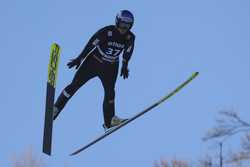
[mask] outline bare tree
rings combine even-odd
[[[199,165],[197,166],[202,167],[212,167],[213,165],[213,158],[212,157],[207,155],[205,158],[199,160]]]
[[[232,153],[229,157],[228,161],[226,162],[229,164],[235,164],[235,166],[243,166],[244,163],[248,163],[249,165],[250,161],[250,133],[246,134],[241,140],[241,150],[235,153]]]
[[[250,125],[247,121],[242,119],[237,113],[231,110],[227,110],[229,111],[223,111],[219,112],[220,117],[216,121],[216,126],[208,131],[203,139],[205,141],[212,139],[216,139],[219,138],[221,139],[219,143],[220,149],[220,163],[219,161],[220,167],[224,166],[223,165],[224,158],[222,153],[224,149],[222,149],[224,141],[234,135],[242,132],[246,134],[250,131]],[[247,134],[247,137],[242,141],[242,145],[244,149],[244,150],[237,153],[230,155],[229,162],[227,159],[227,162],[232,163],[238,163],[237,167],[240,166],[238,162],[242,162],[243,159],[248,159],[250,158],[249,153],[250,141],[249,143],[250,138]],[[248,149],[248,151],[245,150],[246,149]]]
[[[45,166],[41,159],[38,158],[34,156],[34,152],[33,154],[32,149],[28,149],[30,150],[26,151],[19,156],[13,156],[12,159],[12,167],[45,167]]]
[[[154,166],[157,167],[191,167],[190,163],[187,163],[189,162],[185,160],[181,160],[173,159],[168,161],[164,159],[161,159],[159,163],[156,161],[154,162]]]
[[[209,130],[203,139],[204,141],[215,138],[219,138],[223,137],[226,138],[241,132],[250,132],[250,123],[249,123],[241,118],[236,112],[232,111],[222,111],[218,113],[221,115],[221,118],[220,118],[216,120],[217,124],[215,127]]]

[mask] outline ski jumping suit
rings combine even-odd
[[[62,91],[55,104],[59,111],[60,112],[64,107],[67,102],[81,86],[85,84],[89,80],[97,76],[101,80],[102,86],[103,84],[105,94],[104,95],[103,107],[104,121],[106,126],[109,127],[112,118],[115,114],[115,85],[118,73],[119,67],[119,56],[122,51],[123,53],[123,65],[126,64],[127,65],[131,57],[134,48],[134,44],[135,36],[130,30],[125,34],[121,34],[115,26],[116,25],[111,25],[103,28],[96,32],[91,38],[80,55],[77,57],[83,62],[77,71],[71,83]]]

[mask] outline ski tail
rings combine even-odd
[[[50,56],[50,58],[48,68],[47,90],[46,93],[45,120],[44,127],[43,146],[43,152],[48,155],[51,155],[52,138],[53,120],[53,109],[55,93],[56,83],[57,78],[59,61],[60,55],[60,46],[57,44],[55,43],[51,45]]]

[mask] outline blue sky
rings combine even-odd
[[[1,79],[1,96],[0,104],[1,108],[0,127],[1,132],[0,153],[0,166],[9,166],[12,155],[19,154],[31,146],[36,154],[42,158],[49,167],[66,165],[75,167],[86,166],[153,166],[153,161],[165,157],[175,157],[194,160],[200,157],[209,150],[209,144],[200,141],[206,131],[214,125],[217,112],[224,109],[234,109],[249,121],[250,77],[250,25],[249,21],[250,11],[250,2],[246,0],[212,0],[208,1],[200,0],[184,0],[168,1],[164,0],[148,1],[123,1],[111,0],[99,1],[95,0],[89,1],[62,1],[56,0],[30,1],[9,0],[1,2],[0,9],[0,41],[1,63],[0,67]],[[90,81],[71,99],[60,117],[54,124],[53,157],[48,157],[42,154],[42,143],[47,69],[50,45],[56,41],[62,48],[56,95],[71,81],[75,71],[66,69],[66,64],[69,59],[76,57],[83,48],[90,36],[100,28],[106,25],[113,24],[117,12],[122,9],[129,9],[135,14],[135,24],[132,31],[136,34],[136,43],[134,53],[129,66],[131,75],[128,80],[118,79],[116,87],[116,113],[122,117],[130,117],[147,107],[173,89],[195,71],[200,71],[200,76],[182,91],[168,101],[144,116],[115,133],[79,155],[70,158],[68,154],[102,133],[102,108],[103,90],[100,82],[97,78]],[[238,145],[237,137],[228,141],[228,145]]]

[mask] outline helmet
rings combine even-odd
[[[132,13],[130,11],[126,10],[122,10],[117,14],[116,19],[116,26],[120,28],[131,29],[133,25],[134,21],[134,17]]]

